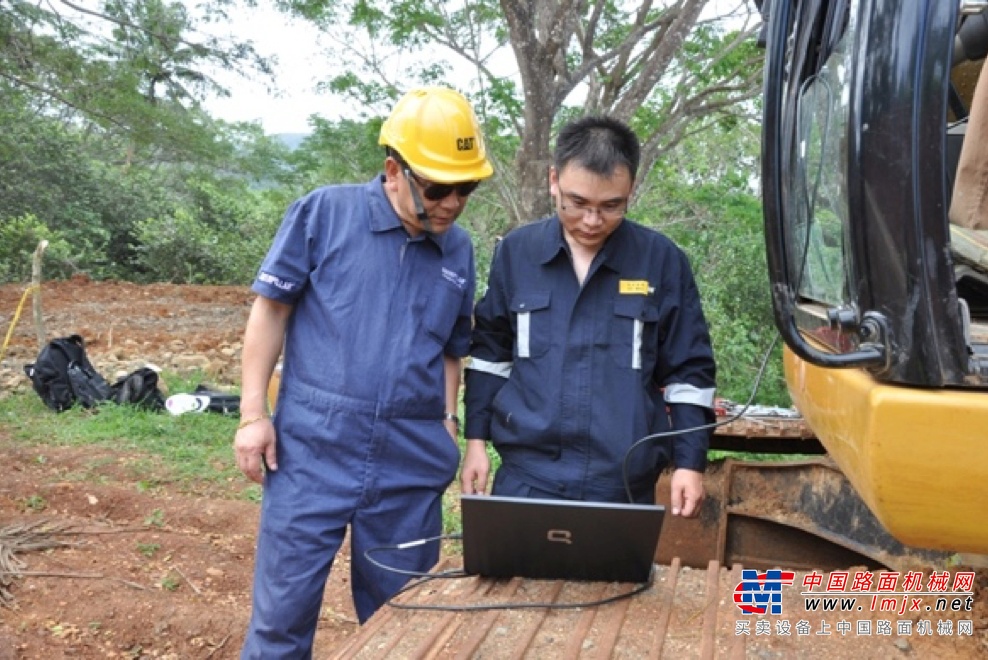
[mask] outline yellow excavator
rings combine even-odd
[[[766,54],[762,164],[764,215],[769,273],[776,324],[785,343],[784,373],[793,401],[830,458],[880,524],[897,542],[923,549],[988,554],[988,258],[988,107],[988,75],[980,74],[988,48],[988,3],[952,0],[792,0],[765,0],[762,5]],[[950,212],[956,195],[966,195],[967,213]]]
[[[776,324],[784,342],[784,373],[799,419],[747,411],[734,421],[727,410],[711,444],[717,449],[820,455],[777,463],[728,460],[711,464],[707,480],[709,496],[697,525],[674,519],[663,533],[657,557],[663,563],[675,557],[700,568],[709,560],[752,567],[806,568],[946,566],[958,562],[981,561],[988,552],[988,71],[982,74],[988,43],[988,1],[762,0],[763,29],[758,41],[765,47],[761,176],[768,269]]]

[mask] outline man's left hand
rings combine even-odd
[[[673,473],[671,481],[671,514],[690,518],[698,516],[702,502],[704,498],[703,473],[687,469],[676,469]]]

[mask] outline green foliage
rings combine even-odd
[[[146,526],[161,528],[165,525],[164,512],[160,509],[154,509],[149,515],[145,517],[144,522]]]
[[[138,223],[137,231],[143,265],[150,280],[200,283],[211,278],[215,268],[223,262],[221,255],[223,242],[220,236],[213,232],[183,209],[177,209],[173,214],[160,218],[154,218]]]
[[[32,255],[41,240],[47,240],[49,244],[45,254],[47,259],[62,262],[69,260],[70,252],[68,243],[33,216],[29,214],[23,216],[11,218],[0,224],[0,282],[23,282],[31,280]]]
[[[170,572],[161,578],[159,584],[162,589],[169,591],[176,591],[180,585],[180,579]]]
[[[5,128],[0,133],[0,199],[4,200],[0,212],[0,225],[30,215],[42,222],[53,236],[59,236],[72,246],[72,258],[77,258],[80,250],[95,245],[103,246],[106,238],[93,203],[99,196],[98,176],[95,171],[97,164],[88,158],[80,141],[70,128],[57,121],[32,114],[19,96],[10,95],[10,104],[3,104],[4,95],[0,94],[0,124]],[[71,274],[67,264],[53,264],[53,275]]]
[[[242,184],[224,188],[213,182],[193,180],[189,182],[191,199],[188,206],[180,207],[167,214],[136,223],[136,253],[140,256],[141,280],[198,283],[246,284],[250,282],[274,235],[279,215],[265,213],[268,208],[262,193],[249,191]]]
[[[312,132],[288,158],[288,162],[291,167],[291,177],[286,181],[297,196],[319,186],[336,183],[355,183],[366,182],[382,170],[385,157],[384,148],[377,144],[383,118],[374,118],[362,123],[349,120],[331,122],[314,116],[312,120]]]
[[[689,254],[703,301],[718,364],[718,390],[720,395],[734,401],[745,402],[751,397],[758,371],[776,335],[766,271],[759,201],[752,194],[727,190],[713,183],[678,190],[679,198],[666,197],[664,213],[665,224],[662,228]],[[766,405],[790,405],[781,370],[781,349],[775,345],[754,401]]]
[[[21,499],[21,508],[26,511],[38,513],[47,509],[48,505],[47,500],[41,495],[34,494]]]
[[[146,543],[138,542],[137,545],[137,550],[146,557],[151,558],[155,555],[160,548],[160,544],[156,543]]]
[[[234,191],[282,176],[285,151],[256,129],[229,127],[205,115],[198,105],[207,93],[226,93],[204,71],[253,71],[267,76],[270,67],[247,43],[219,42],[196,31],[199,22],[222,18],[229,0],[210,0],[195,6],[167,0],[110,0],[97,11],[68,4],[4,3],[0,8],[0,172],[0,227],[31,214],[41,224],[15,226],[18,244],[6,246],[0,278],[21,277],[23,260],[9,253],[22,249],[22,242],[46,234],[54,244],[45,261],[46,277],[65,277],[81,271],[95,278],[151,279],[160,272],[175,280],[177,264],[145,263],[149,223],[166,223],[178,216],[185,230],[202,221],[207,227],[192,236],[203,244],[231,239],[231,229],[200,213],[197,187],[187,182],[206,180],[221,188],[235,177]],[[214,249],[196,264],[190,281],[245,279],[228,261],[245,256],[256,259],[257,249],[249,244],[242,252],[231,248],[218,255]],[[258,223],[246,212],[244,225],[251,229]],[[254,203],[257,212],[267,212],[266,204]],[[172,245],[172,254],[184,254]]]
[[[62,278],[81,271],[98,280],[109,277],[139,281],[164,280],[170,281],[238,283],[249,281],[284,210],[284,199],[261,187],[273,185],[284,173],[286,150],[255,130],[226,128],[220,140],[228,156],[223,169],[127,165],[107,160],[117,154],[111,141],[92,141],[92,136],[58,120],[30,112],[23,97],[14,94],[10,105],[0,107],[0,161],[0,231],[4,240],[0,246],[0,282],[25,278],[30,271],[30,254],[40,238],[52,242],[45,260],[45,277]]]

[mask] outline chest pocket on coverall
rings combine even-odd
[[[444,279],[440,279],[434,287],[432,294],[427,302],[423,315],[423,326],[427,333],[442,346],[446,345],[452,333],[466,292]]]
[[[550,347],[552,333],[550,307],[551,291],[531,291],[516,294],[510,304],[510,311],[514,314],[515,328],[515,358],[536,358],[545,355]]]
[[[649,374],[655,365],[659,336],[658,323],[661,316],[656,302],[647,296],[622,296],[616,299],[614,305],[614,316],[611,323],[610,334],[610,355],[618,366],[638,370],[644,369]]]

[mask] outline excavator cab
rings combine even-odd
[[[785,374],[793,401],[829,454],[882,525],[898,540],[915,547],[988,554],[988,526],[982,521],[988,506],[988,257],[988,218],[968,213],[961,224],[950,223],[955,184],[976,182],[977,176],[961,177],[962,168],[981,165],[981,190],[964,189],[968,201],[988,195],[988,132],[978,134],[972,122],[979,117],[988,125],[988,90],[988,73],[977,87],[988,46],[988,3],[935,0],[884,2],[876,0],[767,0],[763,3],[765,59],[762,179],[767,258],[776,324],[785,342]]]

